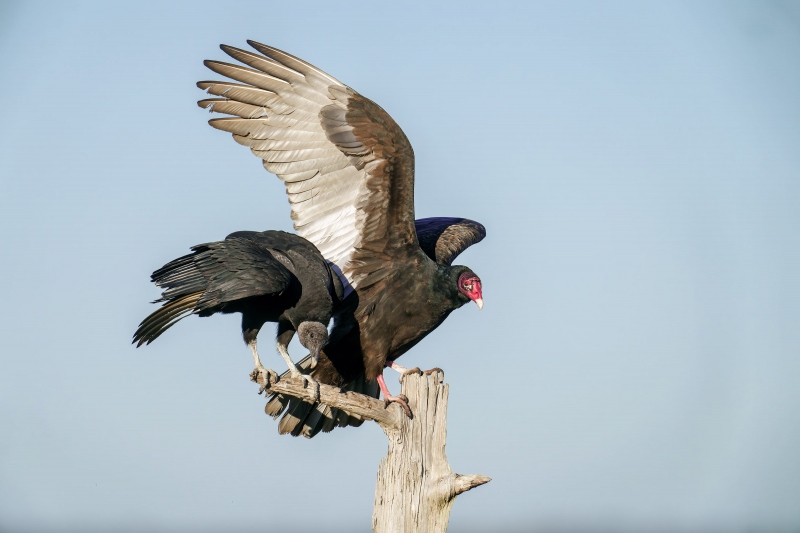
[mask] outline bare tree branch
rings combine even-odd
[[[457,495],[489,482],[491,478],[481,475],[457,475],[455,482],[455,495]]]
[[[384,402],[372,397],[353,392],[345,392],[336,387],[320,384],[320,391],[319,402],[328,405],[379,423],[382,427],[393,428],[399,427],[401,418],[406,418],[400,405],[392,404],[387,407]],[[288,376],[266,375],[260,373],[256,381],[251,373],[251,380],[261,384],[261,390],[271,394],[282,394],[314,402],[316,398],[313,389],[305,386],[305,384],[301,379]]]

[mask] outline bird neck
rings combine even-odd
[[[456,266],[440,265],[438,278],[439,290],[445,294],[448,299],[456,303],[455,308],[459,307],[469,302],[469,298],[460,291],[458,287],[458,280],[460,275],[468,269],[462,266]]]

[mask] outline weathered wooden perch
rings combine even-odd
[[[446,531],[451,507],[456,496],[491,480],[483,475],[459,475],[452,472],[445,454],[448,393],[449,386],[443,383],[443,374],[436,372],[429,375],[418,372],[409,372],[401,379],[402,393],[407,396],[414,417],[408,418],[399,405],[393,404],[386,407],[383,401],[353,392],[343,392],[334,386],[320,385],[320,398],[321,402],[377,422],[386,434],[389,441],[388,455],[381,460],[378,472],[373,515],[373,530],[377,533],[440,533]],[[266,378],[261,374],[258,382],[268,393],[278,393],[306,399],[313,393],[298,379],[283,377],[278,380]]]

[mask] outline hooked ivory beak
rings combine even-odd
[[[479,309],[479,310],[483,308],[483,302],[482,298],[478,298],[474,300],[474,301],[478,307]]]

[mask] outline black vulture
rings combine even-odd
[[[192,253],[171,261],[152,274],[152,281],[164,290],[158,302],[163,302],[162,306],[142,321],[133,338],[137,346],[150,343],[178,321],[192,313],[204,317],[219,313],[242,313],[242,335],[252,352],[256,372],[266,372],[257,353],[257,335],[265,322],[277,322],[277,347],[293,376],[300,377],[319,389],[315,380],[297,369],[288,352],[288,346],[296,331],[302,345],[311,351],[311,367],[315,366],[320,351],[328,339],[328,326],[335,306],[343,295],[342,284],[315,246],[302,237],[281,231],[239,231],[231,234],[222,241],[197,245],[191,248]]]

